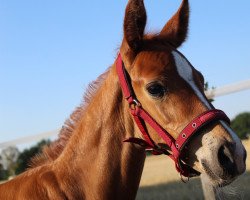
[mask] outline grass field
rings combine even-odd
[[[167,199],[194,200],[198,200],[203,199],[203,193],[201,187],[201,183],[199,178],[191,179],[186,185],[181,181],[174,167],[173,163],[170,159],[165,156],[151,156],[146,159],[146,161],[142,177],[142,178],[136,200],[163,200]],[[247,162],[247,172],[240,177],[231,185],[222,189],[227,193],[227,199],[237,199],[250,200],[250,160],[248,157]],[[249,156],[250,154],[250,140],[246,140],[248,141],[244,141],[244,145],[247,150]]]

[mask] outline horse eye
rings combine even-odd
[[[146,88],[149,94],[154,97],[161,98],[163,97],[166,91],[165,87],[159,83],[150,83]]]

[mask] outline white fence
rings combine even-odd
[[[247,81],[243,81],[236,83],[224,86],[218,88],[212,89],[206,92],[206,96],[209,98],[212,98],[225,95],[237,92],[248,89],[250,89],[250,80],[245,80]]]
[[[247,81],[244,81],[228,85],[212,89],[206,92],[207,97],[209,98],[213,98],[237,92],[244,90],[250,89],[250,80],[245,80]],[[14,146],[40,140],[45,138],[49,138],[53,136],[56,136],[59,132],[59,130],[53,130],[55,131],[51,131],[34,135],[20,138],[13,140],[0,143],[0,150],[9,146]]]
[[[35,141],[37,141],[47,138],[49,138],[58,134],[59,132],[59,130],[53,130],[55,131],[51,131],[38,134],[24,137],[18,138],[14,140],[4,142],[0,143],[0,149],[3,149],[10,146],[14,146],[27,143]]]

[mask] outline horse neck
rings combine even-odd
[[[129,114],[127,103],[123,99],[116,72],[115,67],[111,67],[106,78],[86,109],[84,117],[80,122],[68,144],[60,157],[55,162],[55,169],[58,169],[59,177],[68,177],[69,181],[73,180],[77,184],[83,186],[82,190],[84,191],[86,199],[134,199],[138,188],[145,159],[145,154],[143,149],[130,144],[124,144],[122,140],[134,136],[134,128],[133,121]]]

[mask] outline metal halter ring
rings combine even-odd
[[[136,99],[132,99],[134,100],[129,104],[130,109],[135,110],[137,106],[138,107],[141,107],[141,103]]]

